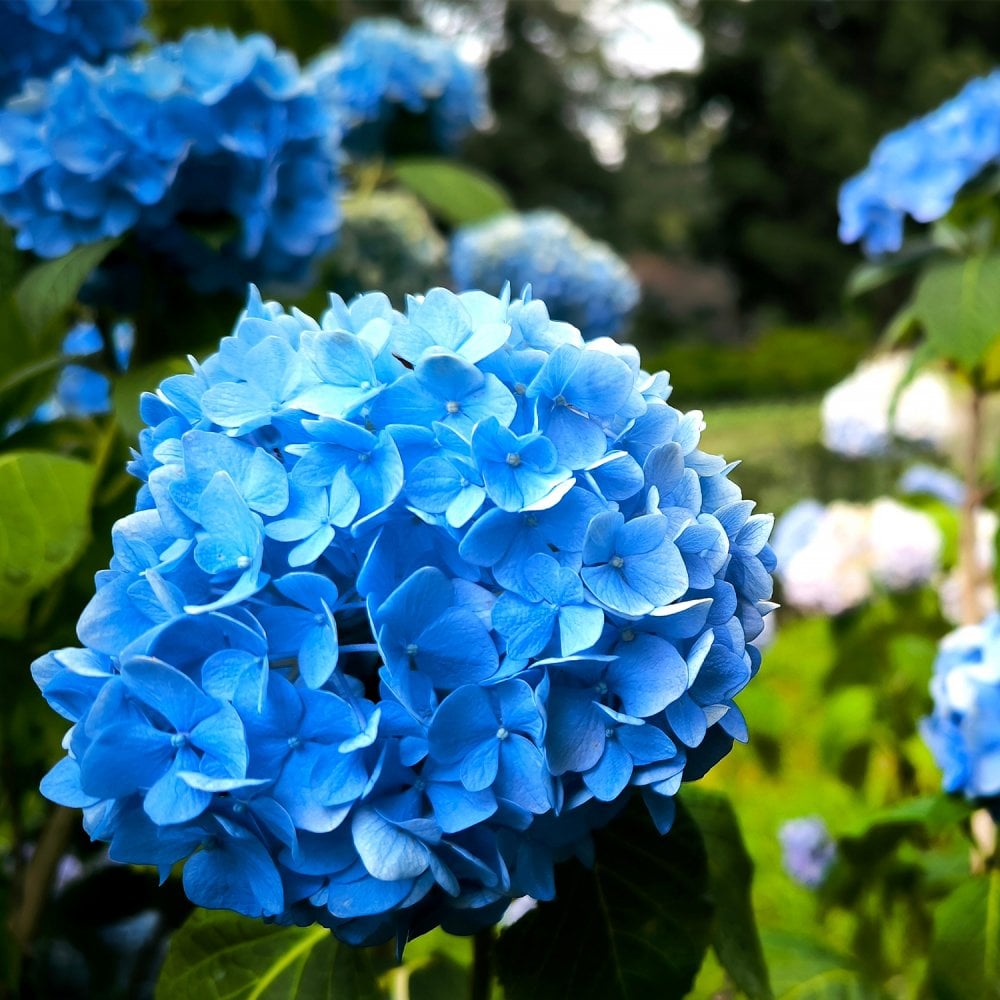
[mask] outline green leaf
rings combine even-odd
[[[957,825],[969,817],[975,806],[961,797],[939,794],[910,799],[892,806],[869,813],[861,824],[849,832],[848,836],[859,837],[880,826],[921,826],[932,834]]]
[[[938,1000],[966,1000],[973,997],[982,1000],[1000,999],[1000,871],[995,870],[985,877],[971,878],[950,894],[935,910],[933,935],[929,959],[929,977],[932,995]]]
[[[223,911],[197,910],[173,936],[156,988],[156,1000],[378,1000],[382,996],[366,950],[342,944],[324,927],[282,927]]]
[[[780,1000],[868,1000],[873,995],[859,980],[855,973],[843,969],[832,969],[815,975],[782,995]]]
[[[768,973],[756,925],[751,898],[753,863],[746,849],[738,822],[731,803],[725,795],[687,785],[681,799],[700,830],[708,857],[709,890],[714,908],[712,944],[720,963],[738,987],[752,1000],[769,1000],[772,996]]]
[[[764,946],[779,1000],[861,1000],[869,995],[846,959],[826,945],[807,936],[778,931],[763,933]]]
[[[876,693],[872,688],[860,685],[850,685],[831,694],[824,709],[820,734],[820,747],[824,757],[832,768],[836,768],[846,753],[854,748],[871,742],[874,733],[873,726],[877,716]]]
[[[977,255],[932,266],[919,280],[914,300],[914,311],[924,329],[928,343],[936,356],[952,361],[968,372],[978,369],[984,362],[991,348],[1000,336],[1000,254],[995,253],[987,255]]]
[[[905,275],[911,274],[930,257],[941,255],[941,248],[929,241],[921,241],[908,244],[900,252],[882,260],[860,264],[849,274],[845,287],[846,294],[850,297],[857,297],[884,286]]]
[[[708,899],[708,862],[700,831],[681,804],[673,830],[663,839],[658,834],[638,798],[596,837],[596,862],[592,871],[572,861],[556,867],[556,898],[524,916],[498,938],[497,967],[506,1000],[537,1000],[544,997],[572,997],[576,1000],[633,1000],[650,997],[683,997],[691,987],[708,946],[711,930],[711,906]]]
[[[0,457],[0,604],[5,608],[0,627],[7,635],[18,631],[18,609],[65,572],[80,555],[89,538],[91,492],[94,484],[94,467],[78,460],[41,452],[13,452]]]
[[[885,328],[882,335],[882,345],[887,348],[893,348],[902,342],[910,333],[914,326],[918,324],[918,319],[912,302],[906,302],[893,316]]]
[[[446,955],[437,954],[429,961],[414,969],[408,977],[409,1000],[442,1000],[447,997],[456,1000],[464,1000],[470,989],[470,971]]]
[[[53,321],[74,304],[80,289],[89,275],[121,241],[117,238],[90,244],[81,245],[65,256],[37,265],[26,274],[15,291],[15,299],[24,323],[33,334],[42,331]]]
[[[397,161],[393,168],[398,181],[423,201],[434,214],[451,225],[464,225],[483,221],[496,215],[513,210],[513,206],[506,192],[493,180],[479,172],[447,160],[421,157]]]

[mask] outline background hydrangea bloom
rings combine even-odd
[[[608,245],[592,239],[564,216],[553,211],[544,210],[523,214],[510,214],[458,230],[452,241],[452,271],[458,288],[500,288],[508,280],[515,289],[530,284],[533,293],[545,301],[553,317],[577,326],[587,339],[619,335],[639,300],[639,284],[625,262]]]
[[[88,62],[99,62],[108,54],[125,51],[139,42],[144,35],[138,25],[147,12],[145,0],[5,0],[0,6],[0,101],[17,91],[28,78],[46,77],[76,56]]]
[[[1000,70],[971,81],[954,97],[931,113],[884,137],[877,145],[865,170],[843,184],[839,195],[840,239],[847,244],[861,239],[867,254],[879,254],[898,250],[902,244],[904,218],[908,215],[922,223],[934,221],[947,213],[960,189],[1000,156],[1000,116],[996,115],[1000,98]]]
[[[433,140],[444,150],[453,151],[470,131],[483,124],[489,113],[486,79],[482,69],[460,58],[454,43],[390,19],[361,20],[352,24],[338,46],[318,58],[307,68],[321,96],[342,121],[345,147],[354,155],[369,155],[383,147],[387,133],[400,112],[428,116]]]
[[[946,378],[933,372],[922,372],[900,393],[892,420],[889,413],[896,390],[906,375],[910,362],[907,353],[893,353],[862,363],[855,372],[828,391],[822,402],[823,443],[832,451],[853,458],[876,456],[887,452],[894,438],[942,451],[955,441],[962,427],[957,402]]]
[[[943,773],[943,786],[947,792],[963,792],[966,796],[990,798],[1000,794],[1000,615],[993,613],[980,624],[963,626],[945,637],[940,645],[931,683],[934,711],[921,725],[921,732]]]
[[[900,478],[898,487],[901,492],[908,495],[922,495],[932,497],[952,507],[959,508],[964,501],[966,494],[966,489],[961,479],[949,471],[924,463],[919,463],[909,467]]]
[[[986,508],[978,507],[974,513],[974,571],[977,584],[975,589],[977,605],[985,614],[997,609],[997,594],[994,578],[996,558],[996,538],[1000,519],[995,512]],[[940,581],[937,588],[942,614],[951,623],[957,625],[962,622],[962,585],[959,571],[956,567]]]
[[[784,868],[791,878],[807,888],[816,889],[823,883],[836,857],[836,846],[823,820],[818,817],[803,817],[786,822],[780,827],[778,835],[782,850],[782,860]]]
[[[778,559],[778,572],[786,602],[802,610],[838,614],[862,603],[872,595],[875,585],[897,592],[931,580],[939,567],[943,540],[939,528],[929,516],[885,497],[866,505],[835,502],[825,506],[814,500],[803,501],[788,509],[776,526],[773,547]]]
[[[76,246],[136,229],[142,238],[173,255],[204,285],[231,283],[250,263],[254,274],[277,279],[299,277],[310,260],[331,245],[338,224],[335,126],[291,57],[260,34],[239,41],[229,32],[202,30],[134,58],[114,57],[102,68],[74,62],[45,83],[35,83],[0,112],[0,214],[17,232],[17,245],[46,257],[58,257]],[[219,251],[196,234],[196,227],[236,224]]]
[[[733,466],[697,448],[703,417],[671,408],[669,378],[643,372],[636,351],[606,341],[585,344],[577,329],[549,319],[544,303],[433,289],[400,314],[377,292],[346,303],[335,296],[319,322],[254,295],[219,352],[142,399],[145,428],[130,470],[143,481],[136,510],[113,529],[115,556],[77,626],[83,649],[60,649],[36,661],[33,674],[50,704],[73,723],[62,759],[42,786],[54,801],[84,808],[86,829],[118,860],[170,867],[185,857],[184,886],[193,902],[293,922],[321,921],[350,942],[368,942],[437,925],[464,932],[498,919],[513,897],[553,898],[553,864],[573,854],[589,857],[589,832],[609,819],[638,788],[661,831],[670,827],[679,783],[703,775],[747,730],[734,698],[757,671],[761,654],[751,643],[771,608],[770,515],[758,515],[727,477]]]

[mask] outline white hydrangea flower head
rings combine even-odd
[[[869,536],[867,511],[859,505],[836,502],[827,506],[818,520],[811,536],[802,547],[778,567],[787,603],[800,609],[830,614],[839,614],[864,602],[871,595],[872,587],[869,570]]]
[[[869,542],[871,554],[871,573],[876,581],[890,590],[904,590],[930,580],[939,567],[943,541],[940,529],[928,515],[903,505],[890,498],[881,498],[872,503],[869,524]]]
[[[931,580],[938,572],[943,541],[939,528],[929,516],[888,498],[881,498],[868,505],[836,501],[826,506],[808,500],[791,509],[777,526],[776,549],[779,559],[778,571],[786,603],[804,611],[837,615],[865,602],[878,586],[896,592]]]
[[[954,394],[946,379],[938,373],[926,371],[920,374],[901,392],[892,421],[890,415],[893,398],[910,365],[910,355],[906,352],[897,352],[863,362],[852,374],[827,392],[821,407],[824,445],[830,450],[851,458],[868,457],[885,453],[895,438],[941,451],[946,451],[957,436],[961,422]]]

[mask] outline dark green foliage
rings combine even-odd
[[[874,4],[858,0],[790,4],[776,0],[715,0],[692,9],[706,44],[702,72],[674,81],[687,95],[681,123],[692,131],[714,114],[727,120],[709,157],[709,184],[718,213],[698,234],[698,251],[723,261],[735,272],[747,306],[768,306],[800,319],[827,316],[837,309],[846,275],[859,260],[858,248],[838,245],[836,195],[841,183],[864,166],[876,141],[887,132],[928,111],[959,90],[966,81],[995,67],[995,41],[1000,33],[1000,7],[976,2]]]
[[[627,1000],[654,995],[670,1000],[680,1000],[691,986],[709,942],[712,911],[705,846],[692,817],[681,809],[671,834],[661,840],[641,804],[637,801],[596,837],[597,861],[591,871],[574,862],[557,869],[557,898],[526,915],[500,937],[497,953],[498,972],[507,1000],[526,1000],[543,996],[571,996],[585,1000]]]

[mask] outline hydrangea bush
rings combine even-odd
[[[369,19],[353,23],[337,47],[319,57],[307,69],[319,93],[344,126],[344,146],[355,156],[371,155],[385,145],[387,133],[401,112],[428,116],[432,137],[440,148],[453,152],[469,132],[485,123],[489,113],[486,79],[482,69],[460,57],[454,43],[390,19]]]
[[[904,219],[908,215],[921,224],[934,221],[947,214],[962,187],[1000,157],[1000,70],[969,82],[958,95],[923,117],[886,136],[876,145],[866,169],[845,183],[839,194],[840,239],[848,244],[860,240],[868,254],[880,254],[896,251],[902,246]]]
[[[270,39],[258,34],[240,40],[227,31],[201,30],[133,58],[115,57],[99,68],[76,60],[45,82],[35,81],[0,111],[0,216],[17,231],[17,247],[55,258],[77,246],[136,230],[141,240],[168,254],[203,287],[245,281],[245,272],[272,279],[298,279],[314,255],[332,246],[338,223],[337,126],[288,52],[278,52]],[[199,230],[232,222],[236,232],[222,231],[221,241],[202,239]]]
[[[430,928],[469,931],[497,919],[515,896],[553,897],[553,864],[573,854],[589,858],[589,836],[638,789],[661,832],[670,828],[680,782],[703,775],[747,730],[734,698],[757,672],[761,654],[751,645],[771,607],[771,516],[757,514],[728,477],[733,465],[698,448],[703,415],[672,408],[668,375],[643,372],[636,352],[551,320],[542,300],[434,289],[399,313],[378,292],[331,304],[318,322],[251,294],[246,310],[216,354],[142,398],[144,429],[130,469],[142,482],[136,510],[113,528],[114,557],[77,626],[82,647],[57,650],[36,661],[32,672],[47,701],[73,724],[42,791],[56,802],[84,809],[86,828],[118,861],[157,865],[164,875],[182,859],[184,888],[194,903],[292,923],[322,922],[348,941],[363,944]]]
[[[517,289],[530,282],[536,294],[545,302],[553,316],[579,327],[586,339],[619,335],[639,300],[639,284],[627,265],[607,244],[593,240],[562,214],[547,209],[523,214],[509,214],[458,230],[452,241],[452,270],[458,289],[499,288],[508,281]]]
[[[942,640],[935,663],[931,689],[934,705],[933,713],[921,724],[921,732],[943,773],[943,784],[946,791],[963,793],[970,798],[994,798],[1000,794],[1000,616],[994,611],[982,623],[958,628]]]
[[[92,62],[99,62],[109,54],[127,51],[144,37],[139,25],[146,12],[146,0],[5,0],[0,6],[0,101],[17,91],[29,78],[46,76],[76,57]]]

